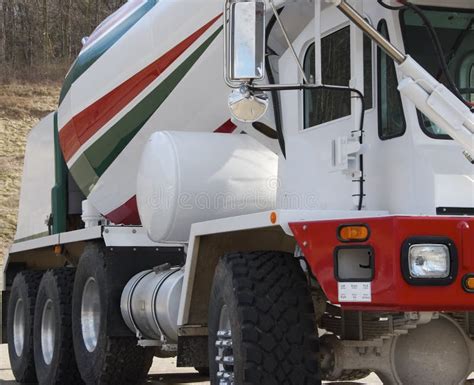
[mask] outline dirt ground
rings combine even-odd
[[[22,84],[14,83],[6,85],[0,85],[0,264],[2,263],[3,257],[11,242],[15,233],[18,201],[26,138],[31,128],[43,117],[56,108],[60,88],[59,84],[50,83],[40,84]]]
[[[155,359],[148,380],[146,384],[155,385],[209,385],[207,379],[200,377],[198,373],[192,369],[186,368],[178,369],[176,368],[174,359]],[[13,381],[13,376],[10,370],[8,359],[8,353],[6,345],[0,345],[0,385],[16,385],[17,383]],[[375,385],[381,385],[376,376],[372,375],[366,379],[359,382],[343,383],[332,383],[332,385],[352,385],[356,384]]]

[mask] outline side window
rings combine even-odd
[[[470,101],[473,102],[474,102],[474,63],[471,67],[470,71],[469,84],[469,88],[470,88],[468,92],[470,93]]]
[[[378,117],[379,135],[380,139],[384,140],[402,136],[405,132],[406,128],[406,124],[400,94],[398,90],[398,82],[395,67],[393,60],[389,57],[378,47],[377,55],[378,57]],[[388,28],[385,19],[379,22],[378,31],[389,40]]]
[[[474,102],[474,53],[471,53],[465,57],[459,68],[458,75],[460,87],[460,91],[463,96],[470,102]]]
[[[367,110],[373,108],[373,69],[372,46],[372,42],[370,38],[364,34],[363,50],[364,60],[364,96],[365,106]]]
[[[350,39],[350,28],[346,27],[325,37],[321,41],[322,65],[322,83],[330,85],[349,86],[351,76]],[[319,90],[304,90],[304,128],[315,126],[327,122],[347,116],[351,115],[351,93],[338,91],[317,89]],[[314,81],[315,69],[315,48],[313,43],[308,49],[304,61],[304,70],[310,82]]]

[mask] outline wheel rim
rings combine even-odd
[[[219,328],[216,341],[217,352],[216,361],[218,365],[218,370],[217,377],[219,381],[219,385],[229,385],[234,384],[234,361],[232,341],[231,324],[227,305],[225,305],[221,308],[219,320]]]
[[[15,352],[18,357],[22,355],[24,347],[25,331],[26,328],[25,323],[26,319],[25,314],[25,305],[23,299],[19,298],[16,303],[14,312],[13,331],[13,339]]]
[[[99,288],[95,279],[91,277],[87,281],[84,287],[82,295],[81,316],[81,320],[82,334],[85,347],[89,352],[93,352],[97,347],[100,324],[100,303]]]
[[[54,353],[54,348],[56,336],[55,319],[54,309],[52,300],[48,299],[43,308],[42,316],[41,329],[41,345],[44,362],[48,365],[50,365],[52,361]]]

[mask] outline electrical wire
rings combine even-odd
[[[293,90],[310,89],[312,90],[323,89],[344,92],[356,93],[361,103],[361,114],[359,126],[359,130],[360,134],[358,143],[363,144],[363,139],[366,105],[364,95],[360,90],[353,88],[341,86],[334,86],[326,85],[314,86],[306,84],[294,87]],[[278,139],[283,156],[286,158],[286,146],[282,127],[280,98],[278,89],[272,88],[266,90],[271,92],[274,108],[275,122]],[[357,207],[360,212],[363,207],[363,200],[365,195],[364,190],[364,159],[363,154],[359,154],[359,162],[360,178],[358,179],[359,185],[359,194],[356,195],[359,199]],[[275,80],[269,59],[269,55],[275,55],[275,51],[267,45],[267,53],[265,63],[269,84],[275,84]],[[267,25],[265,33],[267,42],[277,20],[277,16],[274,14]],[[284,9],[283,6],[276,11],[279,16]],[[264,86],[256,88],[265,91]],[[289,90],[291,89],[286,87],[285,90]],[[249,89],[253,88],[251,84]]]
[[[448,65],[451,63],[454,58],[457,51],[462,45],[472,28],[474,24],[474,18],[473,16],[468,24],[461,32],[456,39],[452,47],[449,52],[446,56],[446,60]]]
[[[473,104],[466,100],[460,92],[450,73],[449,69],[441,43],[434,27],[429,19],[419,7],[412,3],[406,0],[396,0],[403,5],[396,7],[387,4],[382,0],[376,0],[384,8],[395,11],[410,9],[421,18],[424,25],[430,37],[430,39],[436,54],[440,68],[447,82],[448,87],[453,94],[469,108],[472,110]]]
[[[378,3],[383,7],[390,10],[395,11],[401,10],[407,8],[406,6],[391,6],[387,4],[382,0],[377,0]]]
[[[365,98],[362,92],[355,88],[340,86],[322,85],[318,86],[309,84],[300,84],[296,85],[282,85],[279,89],[272,87],[265,87],[265,85],[254,86],[250,85],[248,89],[255,91],[279,91],[302,90],[314,90],[323,89],[344,92],[356,93],[361,103],[361,109],[362,109],[359,126],[360,137],[359,138],[359,142],[363,145],[363,138],[366,106],[365,102]],[[355,195],[359,197],[359,201],[357,206],[359,211],[361,211],[363,207],[363,200],[365,195],[364,190],[364,166],[363,157],[362,153],[359,157],[360,161],[359,163],[361,176],[358,179],[360,185],[359,194]]]
[[[359,130],[360,134],[359,138],[359,142],[362,146],[363,140],[366,107],[365,98],[362,92],[356,88],[333,86],[323,85],[321,86],[315,87],[312,89],[324,89],[338,91],[355,93],[359,99],[361,103],[361,114],[359,126]],[[364,159],[363,154],[359,154],[359,165],[360,177],[358,178],[359,186],[359,194],[355,195],[359,197],[358,203],[357,207],[360,212],[363,208],[363,201],[365,196],[364,189]]]
[[[439,64],[448,83],[448,87],[458,98],[460,100],[470,108],[472,107],[465,99],[460,92],[450,73],[445,57],[444,51],[441,44],[438,36],[431,22],[422,10],[417,6],[405,0],[397,0],[401,3],[408,7],[416,13],[422,20],[427,29],[434,47],[436,53],[438,57]]]
[[[365,111],[365,99],[364,95],[361,91],[356,88],[346,87],[339,87],[323,85],[315,88],[318,89],[318,88],[337,91],[344,91],[353,93],[357,94],[358,99],[359,98],[362,110],[360,115],[359,130],[360,134],[359,139],[359,143],[362,144],[364,143],[364,133]],[[359,197],[359,201],[357,205],[357,210],[361,211],[364,206],[364,199],[365,195],[364,190],[364,155],[360,153],[359,158],[359,166],[360,176],[358,180],[359,184],[359,194],[353,195]]]
[[[359,99],[361,103],[361,113],[359,127],[360,136],[359,137],[359,142],[362,146],[363,140],[366,107],[365,98],[362,92],[355,88],[323,85],[321,86],[315,87],[312,89],[324,89],[338,91],[355,93]],[[364,158],[363,154],[359,154],[359,165],[360,177],[358,178],[359,186],[359,194],[355,195],[359,197],[358,203],[357,207],[360,212],[363,208],[363,201],[365,196],[364,187]]]

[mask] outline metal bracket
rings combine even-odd
[[[162,346],[162,342],[157,340],[149,340],[141,339],[137,341],[138,346],[145,348],[148,347],[160,347]]]
[[[333,140],[333,149],[332,166],[334,171],[343,171],[347,172],[352,175],[357,168],[356,166],[357,156],[361,150],[362,146],[355,132],[351,137],[339,137]]]

